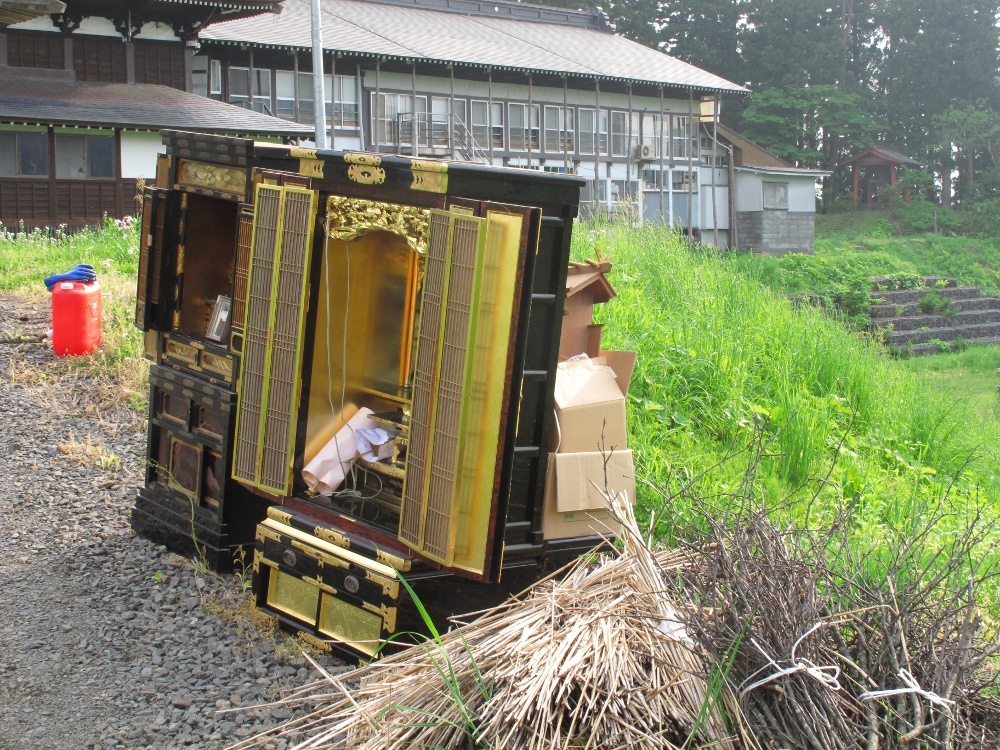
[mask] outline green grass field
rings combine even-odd
[[[639,359],[629,396],[630,447],[636,451],[639,507],[645,518],[655,517],[657,535],[666,542],[693,538],[711,515],[725,516],[735,499],[745,494],[748,471],[752,473],[752,492],[762,498],[778,521],[798,526],[838,525],[857,545],[879,550],[895,539],[919,533],[943,549],[960,533],[973,509],[995,521],[1000,488],[994,471],[1000,439],[993,354],[976,349],[932,360],[901,362],[886,355],[877,344],[814,307],[792,303],[765,281],[771,260],[716,253],[711,250],[689,251],[680,238],[656,228],[608,226],[578,233],[574,250],[578,259],[599,254],[615,263],[611,279],[619,295],[597,311],[605,332],[605,348],[638,350]],[[748,448],[757,441],[764,443],[759,462]],[[983,555],[999,541],[992,530]]]

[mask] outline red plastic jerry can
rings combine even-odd
[[[102,309],[101,288],[99,282],[95,281],[87,283],[71,281],[57,283],[52,291],[52,344],[56,356],[72,356],[87,355],[96,351],[101,342]]]

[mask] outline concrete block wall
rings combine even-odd
[[[811,212],[797,212],[774,210],[766,210],[761,212],[736,212],[736,223],[739,248],[769,254],[779,255],[792,251],[813,254],[815,243],[815,214]]]

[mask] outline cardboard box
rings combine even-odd
[[[545,488],[542,527],[544,539],[550,539],[622,533],[620,525],[612,519],[607,509],[607,502],[601,490],[605,485],[605,455],[598,452],[550,454]],[[616,494],[624,491],[630,502],[634,503],[635,489],[633,455],[631,450],[616,451],[610,454],[607,466],[607,484],[610,491]]]
[[[606,358],[574,360],[560,363],[556,374],[555,393],[557,428],[554,434],[554,449],[559,453],[586,453],[613,449],[624,450],[627,446],[625,396],[635,359],[635,352],[605,352]],[[618,369],[608,366],[613,361],[619,364]]]

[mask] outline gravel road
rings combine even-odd
[[[237,577],[220,578],[132,533],[128,516],[141,476],[145,436],[143,420],[125,409],[106,408],[92,394],[100,387],[54,356],[43,336],[49,327],[48,299],[31,302],[0,295],[0,644],[0,750],[104,748],[220,748],[288,719],[292,713],[283,705],[220,713],[226,709],[263,704],[316,676],[293,641],[269,631],[250,615],[249,599]],[[345,668],[335,657],[320,654],[318,661],[333,672]],[[286,742],[276,739],[269,747],[284,748]]]

